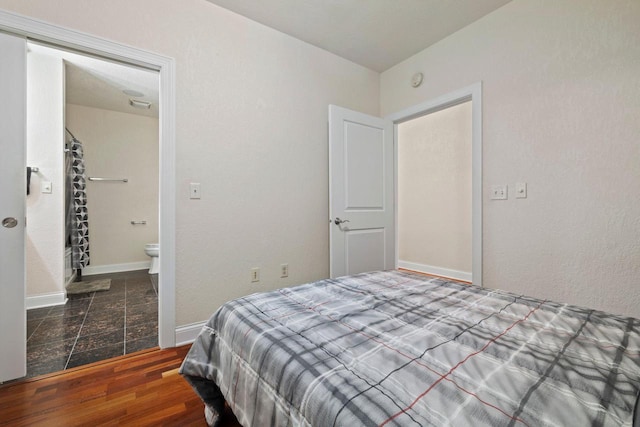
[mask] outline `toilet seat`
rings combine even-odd
[[[145,252],[151,259],[151,266],[150,264],[149,274],[159,274],[159,243],[151,243],[149,244],[145,244]]]

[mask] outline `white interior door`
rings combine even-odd
[[[0,219],[3,223],[0,227],[0,326],[0,382],[21,377],[26,375],[26,322],[25,299],[25,216],[26,182],[25,145],[26,131],[26,39],[0,33],[0,154]]]
[[[329,107],[330,211],[330,276],[336,277],[370,271],[395,268],[394,193],[394,149],[393,122],[332,105]]]

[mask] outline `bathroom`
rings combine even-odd
[[[158,120],[158,73],[30,43],[27,58],[28,89],[27,98],[27,165],[30,169],[27,202],[27,354],[28,376],[39,375],[157,346],[157,275],[158,251],[144,247],[158,242],[159,125]],[[76,182],[75,192],[64,191],[71,182]],[[67,221],[69,209],[73,220]]]

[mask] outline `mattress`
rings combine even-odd
[[[640,320],[579,307],[400,271],[382,271],[319,281],[289,288],[251,295],[225,303],[206,323],[183,363],[181,371],[210,408],[218,411],[224,398],[243,426],[559,426],[631,426],[640,387]]]

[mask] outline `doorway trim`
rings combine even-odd
[[[482,287],[482,156],[482,83],[481,81],[468,86],[389,115],[385,117],[394,123],[395,158],[394,173],[395,212],[396,242],[395,267],[398,267],[399,256],[398,210],[398,124],[460,104],[468,101],[472,102],[472,284]]]
[[[160,268],[158,289],[159,305],[158,340],[161,348],[174,347],[176,342],[175,311],[175,155],[175,59],[105,39],[6,11],[0,10],[0,31],[25,37],[29,40],[47,43],[63,49],[68,49],[153,70],[158,71],[160,83],[159,92],[160,105],[159,118],[159,150],[160,154],[159,199],[159,242],[162,249],[162,254],[159,260]]]

